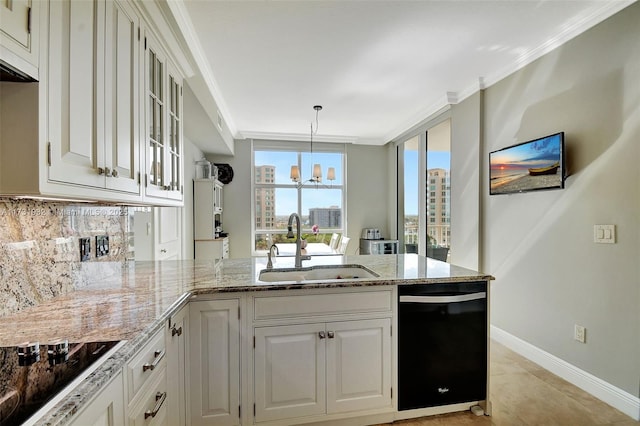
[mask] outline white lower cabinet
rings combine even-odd
[[[239,299],[191,302],[189,307],[190,395],[191,424],[195,426],[200,425],[240,425],[240,338]]]
[[[345,415],[352,417],[393,411],[392,392],[392,322],[393,290],[373,288],[365,290],[341,289],[298,291],[267,292],[251,298],[249,305],[253,307],[253,373],[254,423],[288,425],[335,420]]]
[[[339,413],[388,407],[392,407],[391,392],[391,318],[327,323],[327,413]]]
[[[326,410],[326,363],[326,337],[325,324],[306,324],[289,326],[261,327],[255,329],[254,373],[255,377],[255,422],[324,414]]]
[[[391,407],[391,318],[255,328],[255,350],[254,359],[256,422],[277,420],[308,416],[349,412]]]
[[[83,410],[73,418],[70,424],[73,426],[116,426],[123,425],[125,420],[124,389],[123,375],[120,371]]]
[[[188,337],[189,305],[187,304],[169,319],[165,331],[165,335],[167,351],[167,387],[168,397],[167,406],[168,412],[167,414],[168,424],[172,426],[183,426],[187,424],[187,394],[188,384],[187,380],[188,364],[187,335]]]
[[[393,369],[392,324],[394,289],[376,287],[365,289],[327,289],[289,290],[220,295],[214,300],[192,300],[167,320],[165,327],[152,336],[115,377],[70,424],[75,425],[164,425],[177,426],[188,425],[229,426],[259,424],[284,426],[316,422],[329,423],[340,418],[382,415],[387,416],[394,411],[392,395]]]

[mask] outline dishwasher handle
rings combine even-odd
[[[486,299],[486,292],[478,292],[476,293],[458,295],[436,296],[423,296],[403,295],[399,297],[399,303],[414,303],[437,304],[449,303],[464,302],[482,299]]]

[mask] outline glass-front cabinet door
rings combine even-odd
[[[147,32],[145,36],[145,82],[146,134],[147,148],[146,157],[145,196],[170,200],[183,201],[183,152],[182,129],[182,80],[177,72],[173,70],[168,58],[153,35]]]
[[[146,34],[145,38],[146,56],[145,62],[146,74],[146,135],[147,145],[146,168],[146,195],[164,197],[164,184],[165,178],[164,174],[165,138],[164,133],[165,125],[164,121],[166,100],[164,86],[166,67],[166,57],[150,34]]]
[[[183,186],[183,156],[182,123],[182,85],[181,80],[170,66],[169,71],[169,89],[168,94],[169,98],[168,111],[168,136],[167,163],[166,172],[168,197],[172,199],[182,200]]]

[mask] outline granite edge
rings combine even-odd
[[[132,339],[127,341],[124,345],[106,360],[79,385],[74,388],[57,404],[40,419],[35,422],[34,426],[61,426],[66,424],[94,398],[104,385],[108,383],[126,364],[163,326],[166,320],[189,302],[192,297],[222,293],[239,293],[283,290],[337,288],[379,286],[423,284],[467,282],[471,280],[487,281],[496,280],[493,276],[485,274],[474,276],[398,279],[384,279],[330,280],[300,282],[290,281],[284,281],[262,285],[251,284],[222,287],[216,287],[214,283],[207,280],[197,280],[194,285],[203,285],[210,284],[214,286],[203,288],[195,288],[182,294],[175,302]]]
[[[164,325],[165,321],[189,302],[191,295],[189,291],[181,295],[162,315],[153,321],[133,339],[129,340],[106,360],[81,383],[70,391],[65,397],[42,417],[35,422],[33,426],[50,426],[65,425],[95,397],[105,384],[109,383],[119,372],[123,372],[125,366],[150,340]]]

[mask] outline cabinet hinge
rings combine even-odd
[[[27,21],[27,31],[30,35],[31,34],[31,30],[32,14],[32,8],[30,7],[28,8]]]
[[[48,166],[51,166],[51,144],[49,141],[47,144],[47,162]]]

